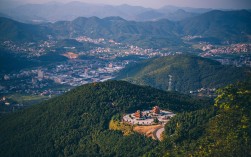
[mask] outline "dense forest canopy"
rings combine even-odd
[[[151,59],[142,61],[133,65],[129,65],[119,73],[117,79],[121,79],[129,81],[136,84],[147,85],[160,89],[165,90],[172,89],[170,90],[188,93],[191,91],[197,90],[201,88],[216,88],[223,87],[231,83],[233,83],[239,80],[244,80],[248,78],[249,69],[235,67],[231,66],[221,65],[219,62],[204,58],[192,55],[176,55],[172,56]],[[172,77],[171,84],[170,83],[170,76]]]
[[[233,85],[229,85],[226,87],[218,90],[218,96],[215,100],[215,104],[209,108],[190,112],[185,112],[177,115],[165,126],[165,140],[156,148],[147,154],[151,156],[244,156],[251,156],[251,126],[250,128],[251,120],[251,83],[245,83],[238,83]]]
[[[149,87],[144,87],[135,85],[122,81],[110,81],[102,83],[94,83],[81,86],[63,95],[41,103],[30,108],[2,117],[0,127],[0,156],[82,156],[140,156],[156,147],[159,143],[136,133],[129,136],[124,136],[121,132],[108,130],[109,122],[113,115],[117,114],[121,114],[134,111],[138,109],[148,109],[158,104],[162,108],[169,109],[176,113],[187,111],[192,111],[204,108],[210,106],[210,100],[206,99],[198,98],[172,92],[166,92]]]

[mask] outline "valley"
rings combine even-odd
[[[148,8],[123,4],[116,6],[105,4],[78,2],[52,2],[40,4],[26,4],[3,0],[0,7],[0,156],[7,157],[24,156],[67,157],[90,156],[127,156],[132,157],[141,156],[145,157],[168,156],[251,156],[251,110],[250,106],[251,102],[251,9],[219,9],[164,6],[157,8]],[[143,6],[151,2],[141,2]],[[160,3],[172,3],[166,1]]]
[[[60,95],[68,91],[77,86],[88,83],[97,82],[113,79],[124,79],[137,84],[148,85],[164,90],[171,90],[196,95],[215,97],[216,88],[240,78],[241,73],[248,70],[243,69],[250,67],[250,45],[247,41],[242,43],[226,44],[224,39],[220,44],[205,40],[203,35],[183,36],[184,34],[177,34],[180,23],[166,20],[161,20],[154,22],[144,22],[145,24],[138,22],[127,21],[118,17],[112,17],[100,19],[96,17],[85,18],[80,17],[72,21],[62,21],[36,25],[20,23],[6,18],[1,18],[2,32],[4,32],[7,24],[13,27],[13,32],[5,34],[1,39],[2,62],[0,64],[3,68],[0,69],[0,97],[12,97],[13,94],[29,95],[43,98],[45,96],[49,99],[55,96]],[[240,75],[236,74],[227,81],[223,79],[217,83],[212,85],[206,80],[195,84],[191,87],[183,84],[192,84],[184,80],[180,80],[180,74],[173,74],[172,69],[166,70],[165,75],[173,75],[172,86],[167,85],[167,81],[162,81],[160,84],[152,82],[156,77],[150,77],[143,75],[143,81],[138,78],[135,80],[128,71],[128,67],[135,70],[132,65],[138,63],[144,65],[144,60],[148,61],[152,58],[179,56],[185,55],[188,54],[216,60],[234,70],[231,66],[240,67]],[[25,106],[30,105],[22,103],[27,101],[17,101],[10,100],[11,105],[3,107],[12,110],[18,104]],[[250,13],[236,11],[237,18],[241,14],[248,14]],[[163,80],[167,78],[163,73],[157,79]],[[190,74],[188,80],[191,79],[196,75]],[[226,16],[235,13],[233,12],[226,12]],[[24,26],[33,28],[27,31]],[[151,27],[157,28],[156,30],[148,29]],[[18,39],[20,35],[23,36],[22,40]],[[213,70],[211,75],[217,75]],[[195,66],[192,61],[190,67]],[[199,76],[202,78],[212,76]],[[220,40],[221,36],[216,35]],[[95,33],[89,33],[94,30]],[[142,30],[148,30],[146,33]],[[208,16],[207,12],[204,16]],[[231,43],[237,42],[233,40]],[[222,16],[220,11],[219,16]],[[202,15],[197,18],[200,19]],[[32,36],[29,35],[33,32]]]

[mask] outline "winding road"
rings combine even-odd
[[[153,135],[154,139],[161,141],[162,140],[161,137],[162,132],[163,134],[164,128],[165,127],[159,127],[161,128],[157,128],[157,129],[153,131]]]

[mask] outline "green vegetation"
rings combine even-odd
[[[60,51],[61,53],[67,51],[65,48],[63,47],[70,47],[68,48],[75,47],[75,49],[73,49],[67,50],[70,51],[78,51],[76,52],[83,51],[88,51],[97,47],[101,47],[101,45],[99,45],[87,42],[78,42],[77,40],[73,39],[61,39],[63,40],[59,40],[57,44],[56,43],[57,51]]]
[[[29,95],[17,94],[13,94],[6,97],[16,102],[26,105],[30,105],[35,104],[44,100],[47,100],[48,98],[48,96],[34,95]]]
[[[0,72],[3,72],[8,73],[12,71],[22,70],[20,69],[31,67],[38,66],[38,64],[37,63],[26,58],[21,56],[14,55],[10,53],[2,48],[0,48]]]
[[[1,93],[0,98],[1,100],[4,95],[6,98],[6,102],[10,103],[11,104],[7,105],[6,106],[5,101],[0,101],[0,116],[4,116],[6,114],[10,114],[7,112],[12,112],[23,109],[30,106],[31,105],[36,104],[45,100],[48,100],[49,98],[48,96],[34,95],[17,94],[13,94],[3,95]]]
[[[130,112],[140,109],[151,107],[157,104],[162,108],[169,109],[175,112],[191,111],[210,106],[210,101],[175,93],[170,92],[166,92],[149,87],[144,87],[138,86],[122,81],[109,81],[102,83],[89,84],[76,88],[61,96],[48,100],[24,110],[16,112],[1,118],[0,131],[0,156],[66,156],[140,156],[156,147],[159,143],[136,133],[124,137],[122,132],[109,130],[109,122],[114,115]]]
[[[194,36],[201,36],[201,38],[197,38],[193,41],[204,41],[214,43],[225,43],[246,42],[250,41],[251,27],[250,23],[251,17],[251,12],[244,10],[239,11],[213,11],[181,21],[177,22],[166,20],[162,20],[151,22],[141,22],[127,21],[121,18],[115,17],[110,17],[102,19],[95,17],[86,18],[80,17],[72,21],[63,21],[37,25],[25,24],[1,17],[0,20],[0,40],[25,41],[35,41],[47,39],[49,34],[58,39],[65,39],[84,35],[93,38],[106,38],[113,39],[120,42],[125,42],[146,48],[166,48],[172,46],[179,46],[183,44],[181,37],[189,35]],[[66,45],[72,45],[72,44],[83,47],[85,50],[85,46],[92,46],[87,44],[83,45],[73,41],[66,41]],[[64,41],[60,43],[64,44]]]
[[[115,115],[115,117],[114,115],[109,123],[109,129],[112,130],[118,130],[123,132],[123,135],[129,135],[133,134],[133,127],[132,125],[121,122],[121,116]]]
[[[209,101],[176,93],[166,92],[149,87],[144,87],[138,86],[122,81],[110,81],[102,83],[88,84],[77,88],[61,96],[12,114],[1,117],[0,132],[0,156],[110,156],[251,156],[251,129],[250,124],[251,112],[250,108],[251,100],[251,83],[240,83],[228,86],[218,90],[218,96],[215,100],[215,104],[210,106]],[[124,136],[122,131],[124,127],[117,123],[123,113],[154,106],[156,104],[165,109],[170,109],[177,113],[165,127],[164,138],[162,142],[155,141],[142,135],[135,133]],[[111,118],[114,129],[110,131],[111,123]]]
[[[21,23],[7,18],[1,17],[0,18],[0,41],[9,40],[21,42],[19,41],[38,41],[43,39],[47,39],[47,35],[49,35],[50,31],[45,27],[36,25],[28,24]]]
[[[251,110],[250,106],[251,102],[251,83],[237,83],[239,84],[230,85],[217,91],[219,96],[215,99],[215,106],[210,108],[196,111],[179,114],[172,119],[165,127],[165,140],[154,150],[147,154],[153,156],[251,156],[251,129],[250,125],[251,121]]]
[[[202,38],[198,38],[195,40],[200,41],[204,41],[214,43],[219,43],[228,42],[230,43],[235,42],[246,42],[251,40],[248,36],[251,32],[251,22],[247,22],[251,20],[251,14],[250,12],[246,10],[234,11],[226,11],[228,12],[216,10],[185,20],[180,22],[180,24],[182,27],[182,32],[186,35],[194,35],[202,36]]]
[[[225,66],[215,61],[208,59],[190,55],[176,55],[172,56],[151,59],[143,61],[134,65],[130,65],[121,71],[117,79],[121,79],[137,84],[144,85],[148,85],[163,90],[167,90],[169,85],[169,75],[172,75],[172,80],[171,89],[179,91],[188,93],[190,91],[196,90],[202,88],[217,88],[222,87],[230,83],[233,83],[239,80],[243,80],[248,79],[248,69],[229,66]]]
[[[19,71],[19,70],[27,68],[31,68],[41,66],[48,65],[53,63],[62,62],[67,60],[67,58],[58,53],[49,53],[45,55],[35,58],[31,59],[24,56],[22,56],[22,54],[11,52],[0,47],[0,72],[3,73],[9,73],[15,71]],[[65,53],[65,50],[64,51]]]

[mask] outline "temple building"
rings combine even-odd
[[[135,125],[155,125],[157,122],[155,121],[158,121],[159,124],[166,124],[175,114],[170,111],[164,110],[160,110],[160,107],[158,106],[154,106],[153,108],[149,110],[145,110],[141,111],[142,110],[137,110],[136,112],[128,114],[125,114],[123,117],[123,121],[130,124]]]
[[[156,114],[160,114],[160,108],[158,106],[154,106],[152,110],[152,112]]]
[[[142,114],[140,110],[137,110],[134,114],[135,117],[137,118],[141,118],[142,116]]]

